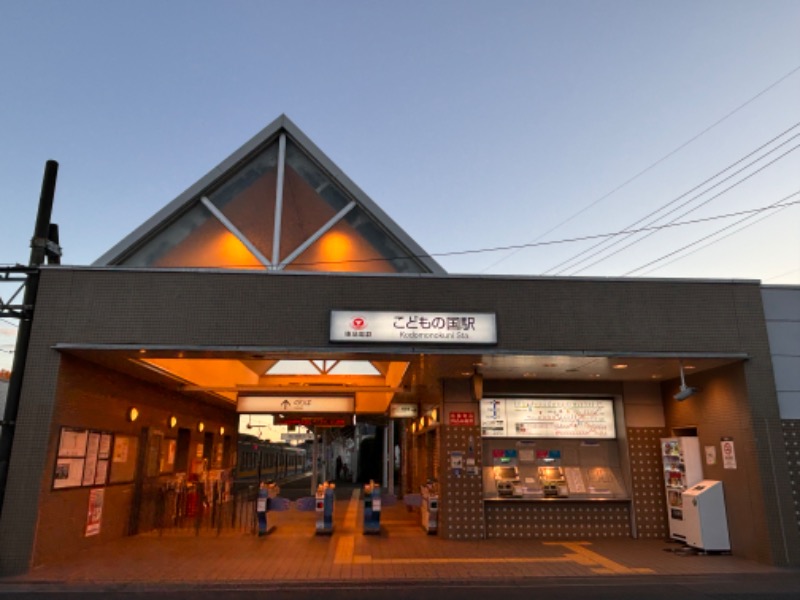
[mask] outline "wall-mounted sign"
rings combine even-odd
[[[238,397],[237,412],[242,413],[275,413],[294,412],[317,413],[353,413],[355,405],[354,398],[345,396],[248,396],[242,395]]]
[[[418,415],[418,406],[415,404],[390,404],[390,418],[416,418]]]
[[[448,424],[452,426],[475,426],[475,413],[470,411],[448,411]]]
[[[344,418],[315,416],[304,416],[280,417],[276,415],[274,418],[274,425],[302,426],[308,428],[317,427],[340,428],[345,427],[347,423]]]
[[[731,437],[723,437],[721,440],[721,445],[723,461],[723,465],[725,469],[737,469],[734,441]]]
[[[483,437],[610,439],[615,438],[615,428],[613,400],[607,399],[520,398],[516,399],[493,398],[481,400],[481,428]]]
[[[281,441],[313,441],[314,437],[313,433],[281,433]]]
[[[494,313],[459,313],[413,312],[349,311],[331,311],[330,342],[351,342],[374,343],[379,342],[441,344],[493,344],[497,343],[496,320]]]

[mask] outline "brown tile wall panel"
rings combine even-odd
[[[192,449],[203,440],[203,434],[196,432],[197,421],[204,420],[206,431],[218,432],[221,425],[230,433],[238,430],[238,417],[235,413],[199,403],[179,394],[151,385],[65,355],[61,362],[57,393],[57,403],[52,425],[44,472],[40,485],[41,492],[38,521],[39,537],[33,564],[40,564],[61,559],[85,548],[127,535],[133,490],[133,484],[107,484],[105,495],[101,533],[87,538],[84,533],[90,488],[51,489],[59,435],[61,426],[112,432],[113,434],[139,436],[143,428],[148,427],[163,432],[165,438],[177,438],[177,428],[170,431],[166,424],[170,415],[176,415],[179,427],[190,428],[192,433]],[[129,406],[136,406],[141,414],[135,423],[129,423],[124,416]],[[221,441],[216,432],[214,441]]]
[[[439,536],[448,539],[480,539],[484,537],[484,519],[482,495],[481,461],[480,442],[480,426],[452,426],[442,425],[439,429],[441,437],[440,445],[441,449],[439,459],[441,466],[439,482],[441,487]],[[459,476],[449,468],[449,457],[451,452],[462,452],[466,463],[470,442],[473,444],[474,454],[478,474],[469,475],[464,468]]]
[[[661,428],[627,428],[632,484],[632,493],[637,537],[663,539],[669,536],[666,514],[665,487],[660,446],[660,439],[669,435],[668,430]]]
[[[629,504],[612,502],[606,503],[597,502],[593,503],[523,502],[511,501],[507,503],[493,502],[486,502],[486,530],[487,538],[537,538],[560,539],[622,538],[631,537]]]
[[[783,434],[789,471],[790,483],[792,487],[792,495],[794,510],[794,523],[798,531],[800,531],[800,420],[785,420],[783,423]]]

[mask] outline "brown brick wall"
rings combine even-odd
[[[139,436],[144,427],[162,431],[167,438],[177,438],[177,428],[170,431],[166,424],[171,413],[177,416],[179,426],[192,429],[192,448],[203,440],[203,434],[196,432],[195,424],[203,419],[208,431],[217,432],[222,425],[228,433],[238,430],[237,414],[192,401],[184,396],[119,374],[66,355],[62,358],[57,392],[57,406],[52,424],[44,474],[41,479],[41,495],[38,528],[39,532],[34,564],[39,564],[63,558],[83,548],[127,535],[133,484],[106,484],[101,531],[99,535],[88,537],[84,536],[90,487],[51,490],[59,433],[61,426],[107,431],[117,434]],[[141,416],[132,424],[124,417],[129,406],[137,406]]]

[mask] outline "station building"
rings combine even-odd
[[[233,468],[240,413],[332,415],[385,428],[388,448],[399,447],[400,476],[393,491],[401,497],[435,481],[440,498],[439,537],[478,543],[487,538],[575,539],[669,537],[672,511],[666,491],[662,438],[696,437],[703,480],[722,481],[731,553],[773,565],[800,565],[800,532],[796,502],[800,400],[797,396],[798,289],[764,288],[756,281],[579,278],[449,275],[283,115],[90,266],[43,266],[0,529],[0,572],[11,575],[99,544],[145,531],[152,519],[143,500],[165,482],[200,469],[222,477]],[[315,376],[279,374],[273,367],[285,360],[370,366],[340,374],[322,367]],[[396,461],[391,449],[382,458],[387,473]]]

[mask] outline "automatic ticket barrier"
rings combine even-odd
[[[381,489],[378,485],[371,481],[370,483],[364,486],[364,534],[380,534],[381,499]]]
[[[316,534],[321,535],[329,535],[333,533],[334,489],[335,485],[327,482],[319,485],[315,497],[316,519]]]
[[[421,523],[424,530],[429,534],[436,534],[438,529],[438,487],[436,483],[428,483],[430,484],[421,486]]]
[[[276,499],[281,489],[274,483],[261,483],[259,486],[256,501],[256,512],[258,528],[258,535],[263,536],[269,533],[267,514],[270,508],[270,500]]]

